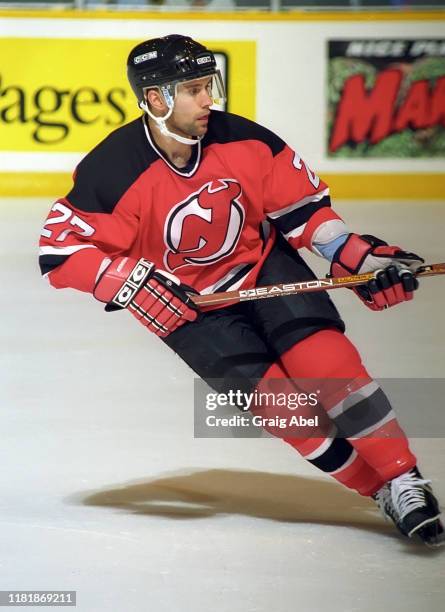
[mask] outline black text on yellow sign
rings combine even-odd
[[[0,68],[0,150],[19,151],[87,151],[111,131],[138,116],[140,112],[126,78],[126,57],[136,41],[64,39],[4,39],[0,40],[0,56],[9,58]],[[255,43],[250,41],[211,41],[208,45],[225,53],[228,59],[228,86],[231,96],[230,110],[254,119],[255,113]]]

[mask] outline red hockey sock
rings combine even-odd
[[[341,436],[345,437],[356,450],[359,456],[385,481],[396,477],[415,466],[416,458],[410,451],[407,438],[399,424],[389,402],[381,388],[369,376],[361,361],[360,355],[352,344],[343,334],[336,330],[323,330],[312,335],[295,345],[281,357],[281,362],[289,376],[298,380],[298,386],[304,388],[308,391],[316,386],[320,389],[319,397],[324,409],[335,424]]]
[[[336,437],[336,428],[330,419],[326,419],[316,432],[313,427],[308,429],[308,437],[304,437],[304,431],[298,432],[298,436],[288,436],[289,431],[266,426],[267,430],[274,435],[280,437],[299,452],[306,460],[348,488],[355,490],[362,495],[369,496],[376,492],[384,483],[378,474],[358,455],[356,451],[346,439]],[[256,390],[264,393],[289,391],[289,376],[281,364],[275,364],[269,368]],[[279,414],[279,408],[272,411],[253,408],[252,413],[262,414],[270,417]],[[299,410],[300,415],[311,416],[311,409]]]

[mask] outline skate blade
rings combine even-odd
[[[436,520],[435,524],[429,524],[418,530],[415,535],[418,535],[420,539],[427,547],[432,548],[437,548],[445,546],[445,532],[444,528],[442,524],[439,520]]]
[[[445,546],[445,537],[443,536],[437,536],[439,537],[434,540],[422,540],[421,538],[421,542],[429,548],[433,549],[437,549]]]

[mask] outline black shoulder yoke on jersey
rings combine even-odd
[[[67,200],[76,208],[88,212],[111,213],[116,205],[127,190],[152,163],[159,159],[158,154],[148,143],[141,117],[115,130],[93,149],[78,165],[75,175],[75,184],[67,196]],[[203,148],[215,143],[222,144],[246,140],[254,140],[262,142],[269,147],[273,156],[277,155],[285,146],[285,142],[269,130],[245,118],[233,114],[220,111],[212,111],[208,131],[202,142]]]
[[[88,212],[96,212],[111,213],[120,199],[128,189],[151,164],[158,159],[156,152],[148,145],[141,117],[115,130],[93,149],[77,166],[75,174],[75,184],[67,196],[67,200],[76,208]]]
[[[284,141],[268,129],[252,121],[240,116],[234,114],[221,111],[212,111],[210,116],[209,125],[209,129],[202,142],[204,147],[217,143],[222,144],[239,141],[252,140],[260,141],[269,147],[274,157],[284,149],[285,145]]]

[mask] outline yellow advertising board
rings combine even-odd
[[[0,56],[9,60],[3,63],[0,70],[0,150],[19,152],[86,152],[113,130],[140,115],[135,98],[126,78],[126,57],[138,41],[110,39],[0,38]],[[228,110],[255,119],[256,45],[253,41],[213,41],[205,43],[213,50],[223,53],[227,59]]]
[[[337,197],[358,198],[443,198],[445,187],[444,158],[440,156],[346,158],[342,155],[332,156],[326,150],[326,137],[331,109],[326,114],[326,98],[331,94],[328,79],[328,42],[352,38],[354,42],[384,37],[395,41],[417,39],[422,42],[443,39],[444,12],[428,11],[363,12],[354,10],[344,12],[222,13],[121,12],[97,11],[8,11],[0,11],[0,54],[4,60],[0,66],[0,195],[60,195],[70,188],[72,170],[82,156],[110,132],[139,115],[135,98],[126,80],[126,60],[129,50],[141,40],[174,32],[190,35],[222,55],[228,86],[228,110],[255,120],[271,129],[302,154],[330,185]]]

